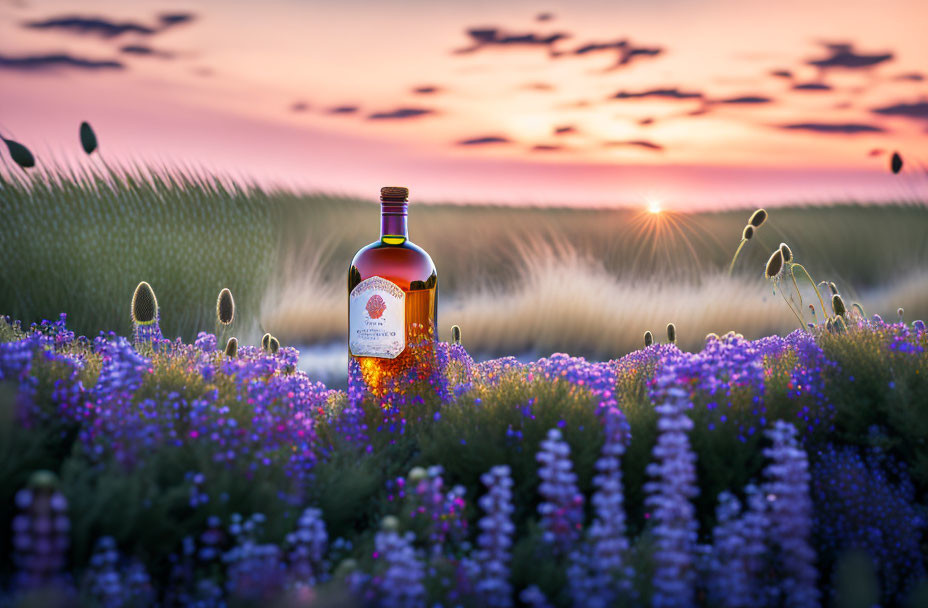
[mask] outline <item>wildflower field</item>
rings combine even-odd
[[[352,368],[348,391],[331,390],[296,369],[298,353],[269,336],[258,346],[223,341],[232,315],[219,306],[220,336],[202,331],[192,343],[162,338],[156,299],[134,298],[131,338],[109,333],[86,339],[68,329],[65,318],[26,327],[5,317],[0,323],[0,521],[0,603],[13,605],[190,606],[923,606],[928,595],[925,567],[928,415],[928,333],[923,322],[888,322],[839,307],[833,318],[787,335],[748,340],[736,333],[708,336],[703,347],[690,353],[663,339],[618,359],[599,362],[557,354],[527,364],[504,358],[476,363],[459,341],[421,350],[420,365],[374,396]]]

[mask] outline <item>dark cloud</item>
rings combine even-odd
[[[648,126],[652,125],[655,121],[656,120],[652,117],[646,117],[639,120],[638,121],[638,125],[641,126]]]
[[[559,126],[554,129],[554,135],[566,135],[578,133],[576,127],[572,125],[562,125],[564,126]]]
[[[512,142],[507,137],[496,135],[489,136],[485,136],[461,140],[457,142],[457,145],[466,146],[474,146],[496,144],[507,144]]]
[[[626,141],[610,141],[605,143],[605,146],[610,147],[637,147],[657,152],[661,152],[665,149],[662,145],[646,140],[628,140]]]
[[[825,45],[829,55],[822,58],[808,61],[808,64],[825,69],[834,68],[855,69],[868,68],[893,59],[895,54],[891,53],[864,54],[856,52],[851,43],[831,43]]]
[[[916,119],[928,120],[928,101],[919,101],[914,103],[902,103],[871,109],[872,113],[888,116],[902,117]]]
[[[575,55],[584,55],[592,53],[605,52],[614,52],[618,55],[616,63],[610,69],[615,69],[627,65],[637,58],[642,57],[653,57],[663,53],[663,48],[657,47],[635,46],[626,39],[622,39],[617,41],[607,42],[598,42],[588,43],[574,49],[570,54]]]
[[[555,17],[553,13],[547,12],[542,12],[537,14],[535,20],[539,22],[545,22],[553,20]]]
[[[791,79],[793,77],[793,73],[789,70],[782,69],[780,70],[774,70],[770,72],[770,75],[774,77],[781,78]]]
[[[881,148],[873,148],[868,152],[868,156],[871,157],[877,157],[883,155],[885,152],[885,150]]]
[[[108,39],[130,34],[149,36],[174,26],[190,22],[195,19],[195,15],[191,13],[167,13],[159,16],[158,24],[148,25],[134,21],[118,21],[104,17],[72,15],[53,17],[43,20],[26,22],[24,26],[31,29],[52,30],[82,35],[93,35]]]
[[[341,115],[346,114],[354,114],[359,111],[359,107],[351,105],[344,105],[340,106],[336,106],[329,109],[327,113],[333,114],[337,114]]]
[[[781,125],[780,128],[788,130],[795,130],[812,132],[826,134],[842,134],[881,133],[886,131],[882,127],[870,124],[854,123],[795,123],[791,124]]]
[[[539,144],[532,147],[532,151],[541,152],[558,151],[564,149],[563,145],[551,144]]]
[[[124,64],[115,60],[96,60],[79,57],[64,53],[54,53],[53,54],[31,55],[15,57],[0,55],[0,69],[7,69],[23,71],[39,71],[60,68],[69,68],[93,71],[114,69],[119,70],[126,68]]]
[[[819,82],[808,82],[806,83],[799,83],[795,84],[792,88],[793,90],[802,91],[808,91],[819,92],[830,91],[834,89],[831,86],[825,83]]]
[[[716,103],[738,105],[746,105],[765,104],[773,102],[773,99],[765,96],[755,95],[746,95],[744,96],[739,96],[713,101]]]
[[[290,107],[290,111],[296,113],[302,113],[308,111],[310,108],[310,103],[301,100],[293,102]]]
[[[42,20],[28,22],[24,24],[28,29],[59,30],[82,35],[95,35],[105,38],[113,38],[128,33],[143,35],[151,35],[157,32],[157,28],[130,21],[118,22],[101,17],[61,16]]]
[[[550,51],[553,45],[559,41],[568,38],[569,34],[561,32],[545,35],[534,33],[525,33],[515,34],[509,33],[499,28],[492,27],[488,28],[473,28],[466,31],[472,42],[471,46],[455,50],[455,54],[465,54],[474,52],[485,47],[510,47],[514,46],[531,47],[544,47]]]
[[[162,23],[162,27],[166,28],[191,22],[195,19],[195,15],[191,13],[164,13],[159,16],[160,23]]]
[[[906,73],[900,74],[894,77],[893,80],[902,81],[921,82],[925,80],[925,76],[923,74],[916,72]]]
[[[412,89],[412,93],[419,95],[427,95],[436,94],[443,91],[441,88],[435,85],[422,85],[424,86],[419,86]]]
[[[125,45],[120,48],[121,53],[139,56],[157,57],[163,59],[170,59],[174,58],[174,54],[168,51],[158,50],[146,45],[136,44]]]
[[[637,99],[648,98],[671,99],[685,100],[692,99],[703,99],[703,93],[695,91],[682,91],[675,87],[673,88],[658,88],[637,92],[621,91],[610,97],[613,99]]]
[[[398,120],[416,118],[428,115],[433,114],[435,110],[424,108],[403,107],[390,111],[372,113],[367,118],[371,120]]]

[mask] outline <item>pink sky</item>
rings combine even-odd
[[[28,144],[41,160],[81,161],[76,134],[81,119],[92,122],[107,161],[134,160],[191,164],[269,184],[373,196],[382,184],[406,184],[418,200],[624,205],[659,204],[678,209],[767,203],[928,198],[928,79],[927,4],[919,1],[695,1],[690,0],[533,2],[346,1],[325,3],[302,0],[164,2],[64,1],[0,1],[0,134]],[[88,69],[47,59],[53,53],[81,60],[119,62],[123,69]],[[617,68],[620,49],[576,50],[623,41],[638,52]],[[888,153],[898,149],[907,161],[901,177],[888,172]],[[190,13],[190,21],[164,28],[158,18],[165,13]],[[142,26],[107,37],[99,23]],[[421,116],[371,119],[404,108]],[[506,142],[462,145],[461,141],[497,137]],[[480,39],[486,43],[471,52],[457,53]],[[357,107],[354,113],[332,114],[340,106]],[[416,87],[435,87],[435,93],[415,93]],[[547,45],[544,40],[558,32],[565,36]]]

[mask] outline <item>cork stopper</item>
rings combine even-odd
[[[405,187],[393,186],[381,187],[381,200],[404,201],[408,200],[409,189]]]

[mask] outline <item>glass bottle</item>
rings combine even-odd
[[[436,335],[438,288],[436,268],[429,255],[421,248],[409,240],[407,223],[408,189],[404,187],[383,187],[381,191],[381,232],[380,239],[360,249],[353,258],[348,273],[349,315],[349,354],[358,364],[362,378],[371,392],[379,394],[393,386],[395,378],[424,379],[430,373],[433,362],[433,343]]]

